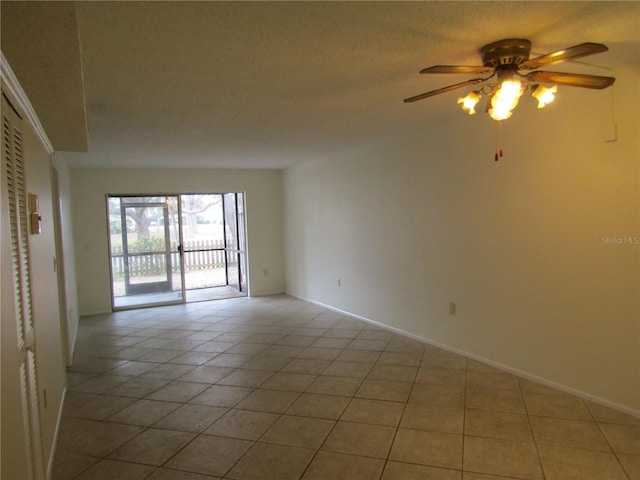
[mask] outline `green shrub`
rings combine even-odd
[[[128,245],[128,251],[132,253],[153,252],[165,252],[165,242],[162,237],[154,236],[150,236],[146,237],[143,237]]]

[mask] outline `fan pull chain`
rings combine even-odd
[[[502,122],[500,121],[497,128],[496,135],[496,151],[494,159],[496,162],[500,159],[499,158],[503,157],[503,151],[501,147],[502,141]]]

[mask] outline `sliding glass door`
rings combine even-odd
[[[244,197],[243,193],[225,193],[221,194],[191,194],[148,196],[108,196],[109,238],[111,267],[112,305],[115,310],[122,309],[234,297],[247,295],[245,238]]]
[[[242,194],[234,193],[228,193],[223,195],[223,206],[225,222],[225,240],[226,270],[227,284],[240,292],[246,291],[246,278],[245,254],[244,247],[245,243],[244,214],[244,203]]]
[[[243,205],[244,194],[240,193],[226,193],[222,194],[180,194],[182,210],[183,256],[187,302],[227,298],[247,295],[244,227],[244,209],[237,205]]]
[[[109,197],[109,233],[111,257],[112,295],[114,309],[175,303],[182,303],[184,296],[180,242],[179,202],[177,196],[121,197]]]

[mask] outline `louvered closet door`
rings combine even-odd
[[[15,345],[20,361],[20,374],[22,410],[28,466],[30,478],[37,479],[44,478],[44,474],[36,368],[36,352],[30,268],[29,243],[29,232],[23,149],[22,121],[3,96],[2,103],[2,121],[3,125],[2,150],[4,193],[2,200],[3,208],[7,208],[10,226],[11,267],[13,275],[13,286],[17,334]]]

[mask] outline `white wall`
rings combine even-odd
[[[281,172],[272,170],[263,170],[137,169],[80,169],[72,168],[71,176],[73,221],[80,315],[100,313],[111,311],[109,266],[105,194],[207,193],[228,192],[245,192],[247,225],[248,260],[250,295],[257,296],[283,292],[285,287],[284,273]]]
[[[71,184],[70,171],[63,154],[56,152],[53,158],[53,166],[57,173],[58,186],[57,186],[59,198],[53,200],[58,202],[60,214],[60,238],[62,250],[62,259],[57,259],[64,271],[64,290],[66,309],[63,319],[65,326],[62,331],[66,336],[66,342],[67,364],[70,365],[78,329],[79,318],[75,258],[73,253],[75,249],[73,236],[72,219]]]
[[[640,373],[639,244],[605,244],[603,237],[633,237],[633,241],[639,237],[639,130],[638,71],[613,71],[618,79],[613,90],[593,91],[560,87],[556,104],[538,112],[531,98],[524,98],[514,116],[503,124],[503,159],[494,163],[497,126],[484,112],[472,117],[462,114],[423,125],[419,129],[287,170],[284,176],[285,236],[287,291],[292,295],[329,305],[529,375],[538,377],[628,411],[640,412]],[[604,125],[611,122],[612,110],[618,127],[618,142],[603,142]],[[449,315],[449,301],[457,304],[456,316]],[[452,111],[456,109],[455,95],[450,95]],[[429,109],[428,98],[418,108]]]

